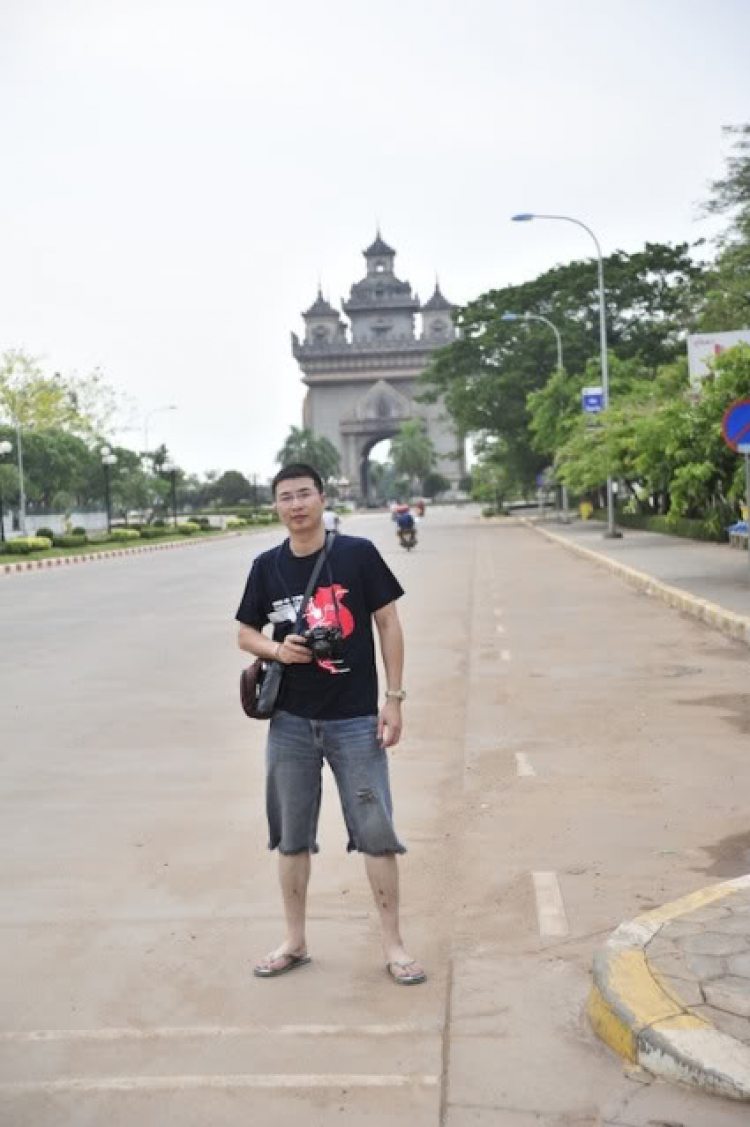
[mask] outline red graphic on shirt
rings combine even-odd
[[[319,587],[316,591],[314,597],[309,600],[305,613],[305,618],[308,628],[324,625],[334,627],[339,626],[344,637],[347,637],[353,633],[355,624],[351,612],[341,601],[349,593],[347,589],[336,583],[329,587]],[[327,660],[318,660],[317,665],[331,673],[349,672],[348,668],[342,668],[341,663]]]

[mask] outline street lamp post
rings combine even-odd
[[[571,216],[530,213],[520,213],[512,216],[512,221],[523,222],[539,219],[555,220],[570,222],[584,229],[591,237],[595,245],[597,257],[599,302],[601,370],[603,407],[606,411],[609,401],[606,320],[603,262],[600,245],[594,232],[583,222]],[[619,538],[622,534],[615,528],[613,484],[611,476],[608,472],[607,479],[607,538]]]
[[[5,542],[4,517],[4,504],[2,492],[2,480],[0,477],[0,542]],[[12,452],[12,444],[6,440],[0,441],[0,457],[4,457]]]
[[[550,328],[554,334],[557,348],[557,368],[562,373],[564,369],[562,340],[560,332],[553,322],[541,315],[532,313],[516,314],[507,311],[500,319],[507,322],[521,320],[534,320],[542,322]],[[562,523],[569,523],[569,517],[567,487],[563,481],[562,486]]]
[[[113,453],[109,447],[105,445],[100,451],[104,474],[107,521],[107,531],[111,533],[112,508],[111,504],[110,471],[111,467],[117,463],[117,456]]]
[[[178,468],[176,464],[170,460],[164,464],[163,468],[165,472],[169,474],[171,485],[171,497],[173,520],[174,527],[177,528],[177,510],[176,487],[176,476]]]
[[[149,419],[155,414],[166,411],[173,411],[177,409],[177,405],[173,404],[162,406],[153,409],[145,415],[143,424],[144,428],[144,454],[149,455],[149,436],[148,431]]]

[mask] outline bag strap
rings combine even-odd
[[[301,602],[294,629],[294,633],[298,634],[302,624],[307,605],[313,594],[317,580],[323,565],[327,558],[332,548],[335,539],[336,533],[331,531],[326,534],[324,547],[320,551]]]

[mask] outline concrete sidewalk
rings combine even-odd
[[[594,981],[589,1002],[589,1014],[597,1034],[621,1056],[663,1078],[685,1082],[736,1100],[750,1102],[750,875],[709,887],[622,924],[594,955]],[[570,525],[525,522],[543,536],[607,569],[636,589],[655,597],[750,646],[750,572],[747,555],[723,545],[708,544],[626,529],[622,539],[605,539],[601,524],[578,522]]]

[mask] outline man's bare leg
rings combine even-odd
[[[306,900],[311,868],[311,860],[309,851],[290,855],[279,854],[279,877],[287,929],[286,939],[276,949],[257,964],[259,968],[274,971],[282,969],[288,962],[288,956],[303,956],[307,954],[306,939]]]
[[[381,922],[384,955],[394,977],[409,977],[423,974],[423,968],[406,952],[400,932],[399,915],[399,878],[396,854],[386,854],[381,856],[365,855],[365,866]]]

